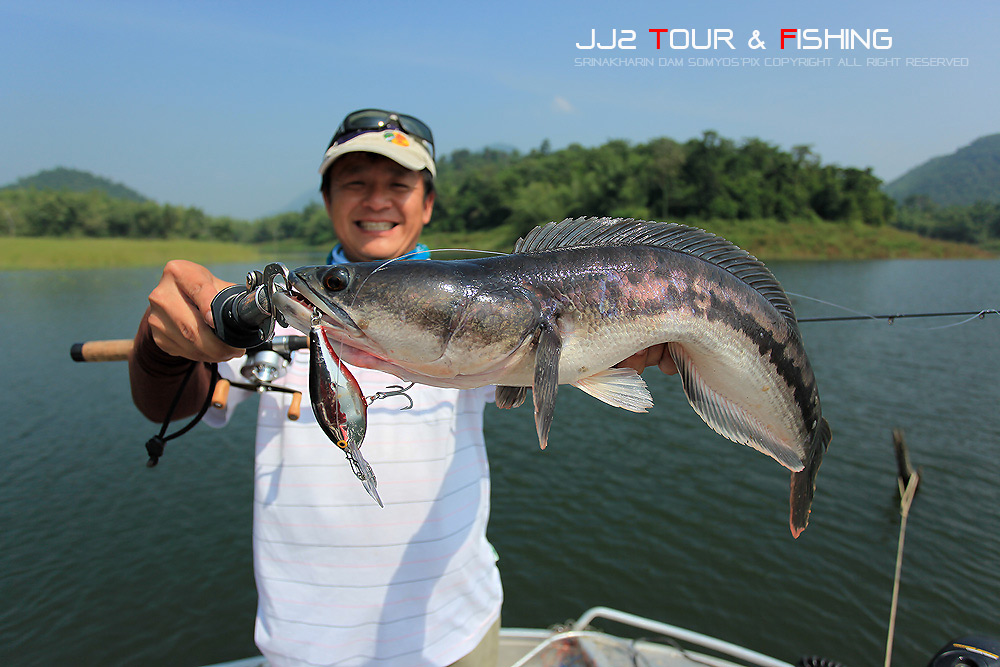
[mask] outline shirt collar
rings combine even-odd
[[[337,243],[328,254],[326,264],[333,264],[350,263],[350,261],[346,256],[342,244]],[[414,250],[402,256],[401,259],[430,259],[430,250],[428,246],[422,243],[418,243]]]

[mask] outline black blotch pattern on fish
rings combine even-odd
[[[709,279],[710,284],[716,285],[717,289],[708,288],[709,307],[701,313],[708,321],[721,323],[755,342],[761,357],[767,359],[782,379],[792,391],[796,404],[799,408],[808,429],[815,417],[817,402],[817,393],[813,373],[800,357],[802,348],[796,331],[788,329],[786,335],[790,340],[785,343],[779,342],[772,331],[762,325],[748,312],[732,307],[730,300],[722,297],[719,293],[725,291],[724,286]],[[693,287],[683,297],[693,302],[696,293]]]

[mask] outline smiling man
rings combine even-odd
[[[494,667],[502,593],[496,556],[485,536],[490,508],[490,480],[482,427],[483,409],[493,396],[492,388],[461,390],[416,386],[408,392],[414,408],[401,413],[406,401],[380,401],[369,408],[364,454],[377,474],[384,510],[370,499],[341,452],[325,437],[305,403],[299,421],[286,420],[288,394],[267,391],[259,398],[254,475],[253,551],[258,604],[255,640],[272,665],[387,665]],[[330,253],[330,263],[429,256],[418,238],[433,214],[435,174],[433,137],[429,128],[413,116],[371,109],[350,113],[336,130],[320,166],[325,207],[339,241]],[[211,331],[211,300],[225,283],[197,264],[177,260],[167,265],[140,326],[129,368],[135,402],[149,418],[161,421],[191,360],[218,362],[221,375],[239,379],[243,351],[226,346]],[[309,350],[299,350],[278,384],[308,392]],[[195,411],[207,391],[207,367],[201,365],[174,417]],[[400,381],[395,377],[373,370],[351,368],[367,397]],[[226,416],[205,420],[222,426],[240,401],[254,392],[233,391]]]
[[[327,212],[340,243],[331,254],[331,259],[340,259],[341,251],[347,261],[367,261],[399,257],[414,250],[424,226],[430,221],[435,197],[434,182],[436,171],[433,156],[433,141],[429,128],[412,117],[392,114],[413,133],[401,132],[398,124],[383,118],[377,110],[366,110],[349,115],[334,134],[320,167],[322,178],[321,190]],[[426,246],[420,246],[421,255],[426,256]]]
[[[422,177],[414,171],[408,170],[381,156],[359,152],[346,155],[328,169],[328,185],[323,191],[325,206],[346,257],[351,261],[368,261],[400,256],[414,248],[424,225],[430,220],[434,197],[434,191],[427,191]]]
[[[289,393],[265,392],[259,397],[254,472],[253,552],[258,605],[255,639],[272,666],[343,665],[494,667],[496,663],[502,593],[495,553],[485,537],[490,510],[490,478],[483,432],[483,410],[494,394],[492,387],[463,390],[416,385],[407,393],[414,406],[402,413],[405,402],[379,401],[368,408],[364,455],[376,472],[384,509],[375,504],[354,475],[346,458],[326,437],[305,403],[299,421],[287,420]],[[432,131],[415,117],[369,108],[348,115],[335,132],[320,165],[324,203],[339,242],[329,254],[328,263],[429,257],[429,250],[418,240],[433,211],[436,172]],[[245,351],[227,346],[212,331],[211,301],[228,284],[200,265],[176,259],[166,266],[139,327],[129,365],[134,402],[149,419],[162,421],[181,386],[174,418],[196,413],[205,398],[210,380],[209,366],[197,364],[189,381],[184,379],[193,362],[217,362],[222,377],[240,380]],[[308,393],[309,351],[297,350],[280,385]],[[366,397],[399,382],[397,378],[375,370],[350,367]],[[659,344],[623,362],[639,371],[649,364],[676,372]],[[205,416],[216,427],[226,423],[238,402],[257,393],[233,389],[226,414]]]

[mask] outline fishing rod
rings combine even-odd
[[[797,318],[798,323],[811,323],[845,321],[880,320],[887,320],[891,325],[896,319],[965,316],[969,316],[969,320],[974,319],[984,319],[988,315],[999,315],[1000,311],[996,309],[984,309],[977,311],[961,311],[941,312],[884,314],[878,315],[865,314],[845,316],[817,317]]]
[[[975,319],[985,319],[986,315],[995,315],[1000,314],[997,308],[985,308],[974,311],[951,311],[885,314],[875,315],[852,309],[833,302],[802,294],[786,291],[787,296],[804,299],[852,313],[851,315],[796,318],[798,323],[821,323],[846,321],[885,320],[891,325],[898,319],[966,316],[969,319],[948,326],[956,326]]]
[[[126,361],[134,343],[131,339],[108,339],[79,342],[72,345],[70,352],[73,361],[80,362]],[[972,319],[984,319],[988,315],[1000,315],[1000,309],[984,309],[976,311],[963,311],[881,314],[877,315],[867,314],[844,316],[813,317],[797,318],[797,323],[821,323],[847,321],[886,320],[890,324],[899,319],[966,316]],[[306,336],[299,336],[304,341]]]
[[[989,308],[972,311],[952,311],[884,314],[866,314],[796,318],[797,323],[824,323],[849,321],[886,320],[891,326],[897,319],[918,318],[955,317],[964,316],[969,318],[965,322],[975,319],[983,320],[988,315],[1000,315],[1000,310]],[[133,345],[132,339],[108,339],[74,343],[71,347],[70,354],[73,361],[84,362],[126,361]],[[246,301],[248,291],[241,288],[233,291],[235,285],[228,288],[231,292],[222,291],[216,298],[223,297],[223,305],[228,301],[228,308],[219,308],[229,313],[229,318],[239,318],[241,300]],[[305,342],[306,336],[290,336],[285,338],[298,338]],[[280,340],[277,344],[279,348],[289,343]],[[308,345],[303,344],[292,349],[302,349]],[[250,296],[251,303],[257,298]]]

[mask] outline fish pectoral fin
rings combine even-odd
[[[634,369],[613,367],[590,376],[583,378],[572,384],[586,393],[612,406],[635,412],[645,412],[654,404],[646,384],[642,378]]]
[[[523,404],[525,400],[527,392],[527,387],[521,386],[518,387],[497,385],[495,389],[495,403],[498,408],[505,409],[516,408]]]
[[[553,416],[558,385],[558,372],[562,343],[560,337],[554,326],[544,324],[538,338],[536,353],[533,385],[532,389],[536,426],[540,447],[545,449]]]
[[[680,343],[670,342],[667,346],[680,374],[684,391],[693,409],[713,430],[734,442],[749,446],[771,457],[790,470],[796,472],[803,470],[804,464],[798,452],[779,440],[765,425],[739,405],[716,391],[705,382],[690,356]]]

